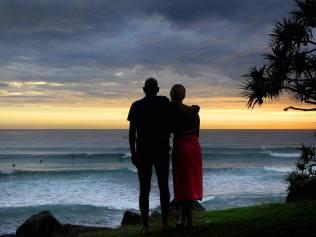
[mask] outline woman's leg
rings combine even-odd
[[[179,200],[179,209],[178,209],[179,211],[177,219],[177,228],[181,229],[184,228],[185,220],[185,213],[186,215],[185,206],[185,201],[181,200],[180,202]]]
[[[180,223],[184,225],[186,216],[186,204],[184,200],[182,200],[181,202],[180,200],[180,204],[181,210],[180,208],[181,212],[180,210],[181,213],[180,218]]]
[[[191,200],[187,200],[186,203],[186,215],[187,227],[193,227],[193,201]]]

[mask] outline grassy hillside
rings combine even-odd
[[[316,202],[302,202],[300,203],[263,205],[251,207],[231,209],[227,210],[206,212],[196,214],[195,219],[195,228],[189,231],[184,232],[178,231],[174,229],[163,233],[159,233],[159,222],[151,223],[151,232],[148,236],[162,236],[166,237],[187,236],[189,237],[210,236],[214,237],[219,236],[267,236],[316,236]],[[141,226],[130,226],[115,230],[107,231],[101,231],[82,233],[78,236],[83,237],[106,237],[104,236],[117,237],[142,236],[140,233]],[[172,226],[175,224],[171,222]]]

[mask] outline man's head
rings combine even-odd
[[[159,91],[158,83],[156,79],[154,78],[149,78],[145,81],[144,85],[143,90],[147,97],[148,96],[153,96],[157,95],[157,94]]]

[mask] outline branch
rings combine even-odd
[[[293,110],[304,111],[316,111],[316,108],[307,109],[294,107],[292,106],[288,107],[283,110],[286,111],[286,112],[291,109]]]
[[[306,51],[307,54],[311,53],[315,51],[316,51],[316,48],[315,48],[313,49],[312,49],[308,51]]]
[[[292,82],[301,82],[312,81],[312,80],[308,78],[304,78],[300,79],[296,78],[294,79],[287,77],[286,80]]]
[[[307,100],[304,100],[304,103],[312,104],[316,105],[316,102],[311,101]]]
[[[314,100],[316,100],[316,96],[312,96],[312,95],[305,92],[306,91],[299,90],[295,88],[288,86],[284,86],[281,88],[292,91],[293,92],[295,92],[299,94],[305,95],[305,96],[310,98]]]
[[[300,93],[306,95],[305,92],[297,90],[298,89],[288,86],[284,86],[281,88],[292,91],[293,92]]]
[[[311,72],[309,71],[311,70],[307,70],[307,74],[309,75],[311,81],[312,80],[314,79]]]
[[[312,44],[315,45],[316,45],[316,42],[312,41],[307,41],[307,42]]]

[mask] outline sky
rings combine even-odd
[[[126,119],[129,108],[133,101],[143,97],[142,87],[145,79],[154,76],[159,82],[160,94],[168,96],[171,86],[176,83],[182,83],[187,89],[186,104],[199,104],[201,108],[201,128],[223,129],[240,128],[316,128],[315,113],[307,113],[296,111],[284,112],[283,108],[292,103],[287,98],[250,110],[246,106],[246,100],[240,96],[243,77],[251,66],[263,64],[262,54],[268,52],[269,35],[274,24],[294,8],[294,1],[288,0],[167,0],[66,0],[0,0],[0,128],[128,128]]]

